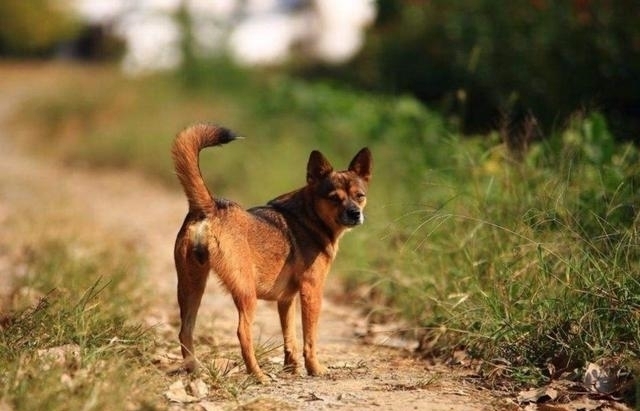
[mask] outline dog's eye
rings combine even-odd
[[[363,193],[357,193],[355,196],[357,201],[363,201],[366,197],[367,196]]]
[[[342,200],[338,194],[334,193],[328,196],[328,198],[331,202],[338,203],[342,202]]]

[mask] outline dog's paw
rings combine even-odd
[[[268,385],[271,381],[271,379],[265,374],[261,372],[262,373],[259,373],[253,374],[253,376],[257,382],[261,385]]]
[[[306,366],[308,375],[313,376],[320,376],[324,375],[328,373],[328,368],[324,366],[319,363],[314,363],[316,364],[310,364]]]
[[[186,373],[187,374],[193,373],[198,367],[197,359],[196,361],[194,357],[190,359],[184,360],[181,364],[173,366],[166,370],[166,374],[170,376]]]
[[[290,364],[285,364],[283,368],[283,372],[286,373],[293,375],[300,375],[301,371],[300,366],[298,363],[288,363]]]
[[[191,357],[184,360],[182,365],[182,369],[187,373],[193,373],[198,367],[198,363],[196,359],[192,357]]]

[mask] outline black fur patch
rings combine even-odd
[[[193,254],[197,262],[202,265],[208,262],[209,256],[209,252],[208,248],[204,245],[200,244],[198,244],[194,246],[193,250]]]
[[[236,206],[239,206],[236,202],[222,198],[215,198],[214,200],[217,207],[217,208],[221,209],[225,209]]]

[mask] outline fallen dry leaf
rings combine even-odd
[[[613,368],[606,368],[594,363],[588,363],[583,380],[583,384],[587,390],[593,393],[609,395],[619,391],[622,385],[618,377],[617,370]]]
[[[207,396],[209,392],[208,386],[201,379],[197,379],[197,380],[190,382],[188,386],[188,390],[191,396],[201,399]]]
[[[518,403],[522,404],[529,403],[536,403],[555,400],[558,396],[558,392],[556,389],[546,386],[548,387],[543,387],[526,390],[522,391],[518,394],[517,399]]]
[[[168,390],[164,394],[167,399],[172,402],[183,403],[191,403],[198,402],[200,399],[188,394],[185,387],[183,381],[179,380],[171,384]]]

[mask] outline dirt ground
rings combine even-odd
[[[331,370],[326,377],[288,376],[277,371],[283,359],[279,347],[267,355],[274,380],[267,386],[251,385],[234,398],[218,398],[206,394],[208,388],[202,387],[200,396],[190,390],[188,397],[182,386],[190,381],[182,375],[167,377],[167,388],[157,395],[163,396],[168,409],[196,409],[215,410],[232,409],[255,410],[306,409],[313,410],[337,409],[350,410],[460,410],[521,409],[513,397],[484,389],[474,383],[470,370],[429,364],[412,356],[409,345],[399,349],[377,344],[366,344],[357,336],[366,329],[366,320],[357,308],[338,304],[328,291],[320,321],[319,356]],[[135,173],[124,171],[96,171],[69,168],[40,157],[36,158],[17,149],[13,143],[6,122],[21,100],[35,89],[26,85],[24,74],[3,75],[4,68],[0,67],[0,222],[16,208],[29,204],[47,204],[51,198],[64,198],[68,206],[91,215],[94,226],[87,229],[118,232],[142,250],[148,262],[147,275],[152,290],[151,305],[144,320],[155,327],[163,351],[158,353],[158,367],[166,371],[179,364],[179,347],[177,339],[178,312],[175,297],[176,281],[172,258],[173,241],[186,211],[186,201],[181,193],[164,188]],[[212,350],[221,362],[228,361],[234,369],[222,378],[244,378],[244,367],[234,367],[239,351],[236,336],[236,312],[230,297],[223,292],[216,281],[210,281],[201,309],[196,334],[198,355],[212,357]],[[261,302],[253,331],[261,345],[277,346],[281,344],[278,316],[272,303]],[[10,289],[10,279],[0,276],[0,294]]]

